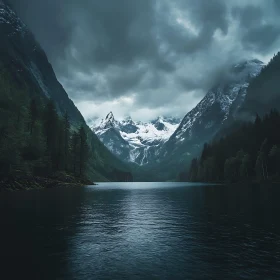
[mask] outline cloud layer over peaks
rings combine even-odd
[[[34,33],[37,39],[45,50],[60,81],[86,118],[102,117],[112,110],[117,118],[128,114],[140,121],[160,115],[183,116],[198,103],[210,87],[213,86],[227,67],[243,59],[258,58],[266,62],[278,49],[280,41],[280,6],[278,0],[198,0],[194,1],[190,0],[80,0],[10,0],[17,12]]]

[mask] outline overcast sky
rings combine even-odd
[[[76,0],[10,0],[17,12],[34,33],[37,39],[46,52],[59,80],[78,107],[86,119],[93,117],[103,117],[111,110],[117,118],[126,115],[130,115],[137,120],[151,119],[159,115],[176,116],[183,116],[198,103],[228,65],[243,59],[258,58],[266,63],[280,48],[280,1],[275,0]]]

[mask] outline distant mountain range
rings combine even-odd
[[[223,128],[228,126],[236,120],[240,119],[239,110],[243,106],[247,93],[247,89],[250,83],[261,71],[264,66],[264,62],[254,59],[253,60],[243,61],[230,66],[225,72],[218,83],[211,88],[195,108],[188,113],[182,120],[170,118],[161,118],[147,123],[135,122],[130,118],[116,122],[112,113],[109,113],[104,120],[99,120],[92,128],[101,141],[117,156],[121,159],[131,163],[135,163],[141,167],[134,170],[139,180],[152,177],[156,180],[167,180],[175,177],[179,169],[187,166],[192,157],[200,152],[204,143],[210,140]]]
[[[177,128],[179,125],[181,120],[177,118],[159,117],[157,119],[147,122],[133,121],[130,116],[122,120],[116,120],[112,112],[110,112],[105,119],[101,119],[95,120],[91,127],[95,133],[107,148],[121,159],[127,162],[135,163],[141,166],[148,164],[154,160],[161,146],[167,141]]]

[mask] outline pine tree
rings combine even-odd
[[[231,157],[225,161],[224,170],[224,177],[226,181],[230,182],[234,182],[238,180],[239,162],[237,158],[235,157]]]
[[[46,152],[48,156],[50,156],[52,167],[54,171],[58,169],[59,164],[58,153],[58,148],[59,142],[58,135],[59,137],[58,128],[58,120],[59,122],[54,102],[50,100],[45,108],[43,124],[44,122],[44,131],[46,142],[46,148],[47,146]]]
[[[63,123],[63,128],[64,146],[64,170],[68,171],[68,167],[69,163],[68,164],[69,159],[70,141],[70,122],[68,113],[67,112],[64,114]]]
[[[269,153],[269,168],[273,176],[274,175],[279,175],[279,173],[280,167],[279,169],[280,163],[280,148],[276,145],[274,145],[271,149]]]
[[[65,146],[64,129],[64,124],[62,120],[59,120],[58,123],[58,130],[57,128],[58,133],[57,138],[58,136],[58,140],[57,157],[57,170],[64,170],[65,164]]]
[[[80,145],[79,156],[79,175],[81,176],[84,174],[88,158],[88,154],[89,148],[87,142],[87,136],[84,127],[81,127],[79,130]]]
[[[242,161],[240,167],[240,172],[239,170],[240,176],[241,178],[246,179],[249,177],[250,173],[251,160],[250,155],[247,154],[246,153],[242,159]]]
[[[191,163],[191,164],[188,176],[188,180],[192,182],[194,182],[198,180],[198,162],[197,158],[194,158]]]
[[[79,134],[76,132],[74,132],[71,137],[70,146],[70,155],[71,161],[70,159],[71,164],[71,168],[73,173],[75,174],[77,173],[78,163],[79,146]]]
[[[35,99],[32,99],[30,105],[30,113],[29,111],[30,117],[30,129],[29,131],[32,136],[34,126],[36,121],[37,121],[39,113],[38,112],[37,104],[36,103]]]

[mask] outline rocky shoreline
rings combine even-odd
[[[44,177],[24,175],[9,175],[3,178],[0,178],[0,191],[19,191],[23,190],[42,189],[48,188],[67,187],[81,187],[87,185],[96,185],[89,180],[83,178],[75,177],[71,175],[63,173],[59,173],[49,177]]]

